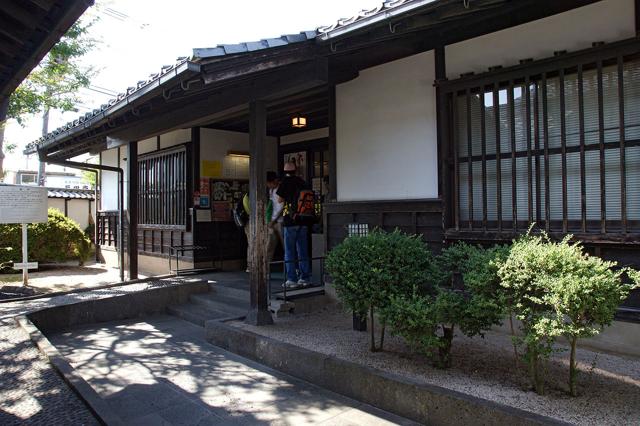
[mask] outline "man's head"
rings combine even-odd
[[[296,171],[296,164],[293,162],[286,162],[284,166],[284,170],[285,174],[293,175]]]
[[[268,188],[273,189],[277,188],[279,184],[279,179],[277,173],[273,171],[268,171],[267,174],[266,178],[267,186]]]

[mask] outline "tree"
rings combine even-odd
[[[91,79],[97,72],[91,67],[83,66],[80,62],[81,58],[95,46],[96,41],[89,36],[89,29],[95,23],[94,19],[85,24],[81,21],[75,23],[15,91],[11,96],[7,104],[2,106],[7,111],[0,110],[0,176],[3,176],[3,163],[4,127],[8,119],[14,119],[22,125],[26,115],[43,112],[43,133],[48,133],[48,118],[50,110],[72,111],[78,100],[78,89],[88,87]]]
[[[366,236],[351,236],[331,250],[326,259],[326,268],[331,276],[338,296],[346,308],[362,318],[370,317],[371,342],[370,347],[372,352],[383,350],[386,319],[383,309],[393,297],[411,294],[417,288],[426,285],[429,270],[433,262],[431,253],[420,237],[406,235],[397,230],[390,233],[375,229]],[[374,325],[377,313],[382,314],[378,317],[381,323],[380,344],[376,346]]]

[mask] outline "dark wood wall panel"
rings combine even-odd
[[[354,223],[367,224],[369,229],[381,228],[387,231],[398,229],[406,233],[421,235],[424,240],[436,252],[441,249],[443,242],[442,213],[441,202],[437,200],[408,200],[402,201],[343,202],[330,203],[324,204],[325,218],[325,236],[328,250],[333,248],[348,236],[348,225]]]

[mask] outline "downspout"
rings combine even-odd
[[[122,168],[110,166],[77,162],[61,160],[55,160],[45,157],[40,159],[50,164],[90,171],[97,173],[98,170],[109,171],[118,173],[119,177],[118,194],[118,235],[119,266],[120,272],[120,281],[125,282],[124,273],[124,265],[125,261],[124,250],[124,214],[123,209],[124,195],[123,191],[124,179],[124,171]],[[95,227],[97,233],[97,222]]]

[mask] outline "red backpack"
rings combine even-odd
[[[302,219],[314,219],[316,215],[315,210],[315,193],[311,190],[303,189],[299,191],[297,199],[297,205],[295,211],[292,216],[293,220]]]

